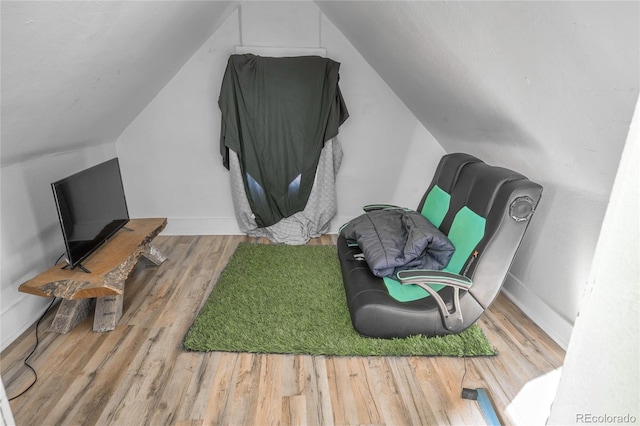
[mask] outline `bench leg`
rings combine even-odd
[[[157,266],[161,264],[166,260],[166,256],[165,256],[153,245],[149,244],[141,255],[151,262]]]
[[[96,300],[93,331],[96,332],[102,332],[114,330],[123,313],[123,295],[121,295],[98,297]]]
[[[87,318],[94,305],[94,299],[80,299],[74,300],[62,299],[57,312],[51,325],[51,330],[59,333],[66,334],[77,325]]]
[[[96,332],[102,332],[114,330],[123,313],[123,294],[118,295],[100,297],[93,299],[80,299],[74,300],[62,299],[59,307],[51,326],[51,330],[60,333],[66,334],[87,317],[95,305],[95,309],[93,330]],[[148,245],[142,255],[155,265],[159,265],[165,261],[166,257],[153,245]],[[124,289],[124,281],[122,284],[122,289]]]

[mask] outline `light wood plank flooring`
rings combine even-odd
[[[53,315],[47,315],[40,328],[40,346],[30,361],[38,373],[38,381],[28,393],[12,401],[11,405],[17,425],[144,425],[200,425],[204,424],[249,425],[291,424],[300,425],[354,425],[359,424],[398,425],[483,424],[484,420],[476,402],[461,399],[460,394],[464,374],[464,387],[487,389],[502,423],[511,424],[515,422],[507,407],[527,383],[558,368],[563,362],[564,352],[503,295],[478,322],[500,354],[496,357],[470,358],[368,357],[339,357],[185,352],[180,347],[182,339],[238,243],[242,241],[267,242],[240,236],[160,236],[154,242],[169,259],[158,267],[139,262],[126,284],[123,316],[114,332],[93,333],[91,317],[65,336],[47,331]],[[21,363],[36,342],[33,326],[1,354],[2,377],[9,397],[16,395],[31,383],[33,376]],[[335,244],[335,235],[312,240],[309,244]]]

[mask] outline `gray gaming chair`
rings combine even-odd
[[[542,193],[542,187],[516,172],[503,168],[488,165],[476,157],[461,153],[446,155],[441,159],[433,179],[417,209],[453,243],[455,250],[446,268],[441,271],[415,270],[402,271],[397,274],[398,280],[373,276],[359,247],[348,244],[343,234],[338,237],[338,252],[350,315],[354,328],[364,336],[388,338],[418,335],[434,336],[461,332],[473,324],[494,300],[501,288]]]

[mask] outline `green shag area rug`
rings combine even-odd
[[[240,243],[182,343],[185,349],[193,351],[211,351],[348,356],[472,356],[495,355],[495,351],[481,330],[475,325],[456,335],[428,338],[421,336],[398,339],[377,339],[360,336],[352,327],[335,246],[296,246]]]

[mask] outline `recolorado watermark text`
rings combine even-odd
[[[598,414],[586,413],[580,413],[576,415],[576,423],[581,424],[635,424],[637,420],[636,416],[630,415],[631,414],[621,415]]]

